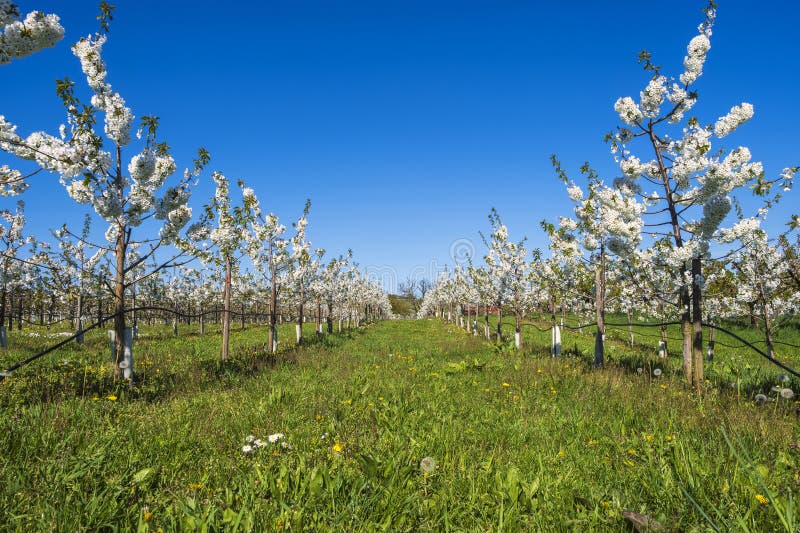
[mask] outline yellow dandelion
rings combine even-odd
[[[611,506],[611,502],[609,501],[604,501],[600,503],[603,508],[608,508]]]
[[[557,393],[556,389],[551,387],[550,389],[550,393],[553,395],[556,395]]]
[[[384,398],[381,396],[379,396],[378,399],[378,401],[384,401]]]
[[[726,480],[722,488],[722,492],[725,493],[727,493],[729,490],[729,485]]]
[[[322,415],[318,414],[316,416],[316,421],[322,421],[324,417]]]
[[[91,399],[94,401],[99,401],[99,397],[95,396]]]
[[[654,438],[654,436],[650,434],[645,434],[645,440],[648,442],[652,442]]]
[[[491,392],[491,389],[489,388],[485,388],[484,391],[488,393],[489,392]]]
[[[199,490],[203,488],[203,484],[199,483],[190,483],[189,482],[188,487],[190,490]]]
[[[539,368],[538,367],[536,371],[537,373],[538,374],[543,374],[543,370]]]
[[[594,439],[590,439],[587,443],[588,446],[596,446],[598,443],[598,441]]]
[[[755,495],[755,498],[760,504],[765,505],[769,503],[769,499],[767,498],[763,495],[759,493]]]
[[[634,449],[628,449],[627,452],[629,455],[633,455],[633,456],[637,455],[637,451]]]
[[[556,455],[560,458],[564,458],[566,455],[566,454],[563,450],[559,450],[558,454]]]
[[[118,398],[114,395],[110,395],[106,398],[110,401],[116,401],[117,399]]]
[[[669,387],[665,384],[661,384],[660,387],[663,390],[665,390]]]
[[[510,387],[510,384],[506,382],[504,382],[503,381],[502,386],[506,388]]]
[[[332,447],[332,451],[337,454],[341,454],[343,450],[343,446],[342,444],[337,442]]]
[[[143,514],[143,519],[145,522],[149,522],[152,518],[153,516],[152,512],[146,511]]]

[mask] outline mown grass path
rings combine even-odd
[[[242,372],[213,369],[219,338],[211,335],[193,340],[192,357],[179,354],[180,346],[169,346],[170,358],[153,358],[148,372],[172,372],[169,384],[184,374],[187,382],[150,400],[109,396],[74,398],[7,406],[0,422],[0,528],[8,530],[97,530],[105,527],[146,531],[192,529],[391,531],[491,530],[496,531],[626,530],[625,510],[648,516],[670,530],[687,530],[713,522],[720,527],[761,531],[781,530],[789,493],[798,489],[798,429],[792,403],[778,401],[763,406],[715,392],[700,400],[668,375],[636,374],[612,367],[594,372],[580,359],[544,357],[499,350],[451,326],[429,320],[384,322],[317,342],[270,365]],[[241,451],[249,434],[266,443],[249,454]],[[237,333],[239,346],[262,334],[256,330]],[[175,375],[176,359],[189,365]],[[159,341],[153,341],[148,353],[158,353]],[[267,436],[284,434],[271,444]]]

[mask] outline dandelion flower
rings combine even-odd
[[[116,401],[117,399],[118,398],[114,395],[111,395],[107,396],[107,399],[111,401]]]
[[[504,382],[503,381],[502,386],[506,388],[510,387],[510,384],[506,382]]]
[[[795,395],[791,388],[781,388],[780,393],[781,397],[785,399],[792,399]]]
[[[755,498],[760,504],[765,505],[769,503],[769,499],[765,497],[765,496],[759,493],[755,495]]]
[[[662,374],[662,370],[659,368],[655,368],[653,371],[653,375],[656,377],[658,377]]]
[[[420,461],[420,468],[423,473],[429,474],[435,471],[437,467],[435,460],[431,457],[427,456]]]
[[[765,403],[768,399],[766,395],[760,393],[755,396],[755,402],[756,404],[760,404]]]
[[[332,447],[332,451],[337,454],[341,454],[343,450],[343,446],[342,444],[337,442]]]

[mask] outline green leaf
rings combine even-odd
[[[148,478],[152,472],[152,468],[146,468],[139,471],[133,475],[132,480],[132,484],[140,484],[144,482]]]

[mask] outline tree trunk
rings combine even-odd
[[[702,394],[702,390],[704,378],[703,371],[703,345],[702,322],[702,290],[698,282],[702,273],[702,265],[700,257],[693,257],[692,262],[692,317],[693,321],[692,326],[692,341],[693,376],[695,388],[698,394]]]
[[[126,230],[123,224],[118,224],[117,231],[118,232],[115,249],[116,266],[114,292],[114,324],[115,338],[114,343],[115,347],[114,362],[114,374],[115,378],[121,378],[121,372],[120,365],[124,356],[124,336],[126,324],[124,311],[125,309],[125,280]]]
[[[634,335],[632,321],[632,313],[630,309],[628,309],[627,312],[627,318],[629,334],[629,343],[632,348],[634,345]]]
[[[316,315],[315,319],[316,329],[316,335],[320,337],[323,333],[322,326],[322,309],[320,297],[316,297]]]
[[[230,319],[231,276],[232,265],[230,257],[225,257],[225,275],[223,289],[223,297],[222,330],[221,359],[224,362],[228,360],[229,356]]]
[[[484,304],[484,315],[485,321],[484,326],[485,336],[487,341],[490,341],[490,334],[489,313],[488,304]]]
[[[770,359],[774,359],[774,346],[772,332],[772,323],[768,305],[762,291],[763,317],[765,332],[765,338],[767,354]]]
[[[278,336],[276,311],[277,313],[277,288],[276,273],[273,271],[271,275],[270,308],[269,341],[271,353],[274,354],[277,352]],[[272,247],[272,243],[270,243],[270,248]]]
[[[501,305],[498,304],[497,311],[497,321],[496,334],[498,342],[502,342],[502,316]]]
[[[596,292],[595,296],[596,304],[596,313],[597,329],[595,338],[594,361],[594,367],[602,367],[604,364],[604,349],[605,325],[604,321],[605,313],[605,260],[604,243],[601,242],[599,258],[599,263],[596,267],[595,274],[595,286]]]
[[[692,360],[693,356],[692,351],[692,329],[693,327],[690,312],[691,300],[688,287],[684,286],[681,290],[681,306],[682,310],[681,317],[681,322],[683,346],[682,352],[683,358],[683,368],[686,381],[689,385],[693,385],[693,379]]]
[[[83,295],[81,291],[78,292],[76,307],[76,322],[75,326],[76,330],[76,342],[79,344],[83,344],[84,340],[83,329],[82,324],[83,302]]]
[[[300,300],[298,309],[299,311],[296,328],[297,345],[300,346],[303,344],[303,333],[302,329],[304,318],[304,291],[302,287],[301,288],[299,296]]]
[[[96,311],[97,321],[98,324],[102,322],[103,316],[103,312],[102,297],[98,292],[97,301],[97,307]]]
[[[518,310],[515,314],[515,348],[519,350],[522,348],[521,331],[521,314]]]
[[[20,292],[19,297],[17,301],[17,330],[20,331],[22,330],[23,315],[24,307],[24,293]]]
[[[712,321],[709,325],[709,338],[707,356],[707,361],[713,361],[714,357],[716,328],[714,326]]]

